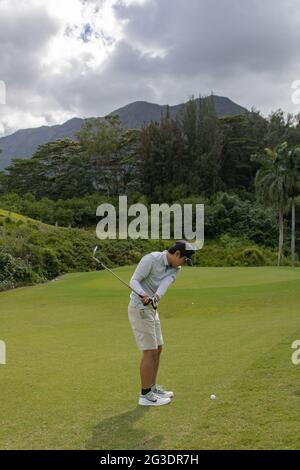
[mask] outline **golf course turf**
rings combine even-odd
[[[160,303],[159,310],[165,343],[157,382],[175,394],[172,404],[161,407],[138,407],[137,401],[140,388],[139,369],[140,353],[137,349],[127,316],[129,291],[107,271],[68,274],[52,282],[0,293],[0,339],[6,342],[7,365],[0,365],[1,398],[0,431],[0,449],[300,449],[300,366],[292,363],[292,342],[300,338],[300,268],[281,267],[233,268],[185,268]],[[116,269],[117,274],[126,281],[130,279],[134,266]],[[208,398],[212,393],[218,397],[213,401]]]

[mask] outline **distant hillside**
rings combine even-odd
[[[84,120],[79,118],[74,118],[67,121],[61,125],[47,126],[43,126],[35,128],[25,129],[19,130],[12,134],[11,135],[0,138],[0,148],[2,151],[0,154],[0,170],[2,170],[8,166],[13,158],[30,158],[37,149],[38,145],[68,137],[74,140],[75,136],[75,133],[79,131]]]
[[[120,117],[123,124],[130,128],[140,128],[145,124],[147,124],[152,121],[160,121],[162,114],[165,114],[168,105],[159,105],[142,101],[136,101],[114,111],[110,114],[118,114]],[[238,105],[226,97],[214,96],[214,101],[216,112],[218,117],[231,116],[245,113],[247,109]],[[169,106],[169,109],[171,118],[175,118],[178,112],[183,109],[185,103],[173,106]],[[194,100],[199,102],[199,99]]]
[[[37,149],[38,145],[68,137],[68,138],[76,140],[75,134],[81,129],[84,119],[74,117],[61,125],[47,126],[19,130],[8,136],[0,138],[0,148],[2,151],[0,154],[0,171],[8,166],[13,158],[30,158]],[[167,105],[161,105],[140,101],[129,104],[110,113],[119,115],[123,124],[130,128],[139,128],[153,120],[160,121],[162,113],[165,113]],[[214,96],[215,108],[218,116],[221,117],[242,114],[248,111],[226,97]],[[179,110],[183,109],[184,103],[170,107],[170,116],[174,118]]]

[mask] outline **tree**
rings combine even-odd
[[[190,99],[179,112],[176,117],[177,128],[180,129],[182,146],[182,151],[179,163],[181,179],[180,184],[188,182],[191,187],[195,187],[199,186],[200,173],[196,170],[197,142],[197,104],[193,96]]]
[[[80,163],[80,154],[81,148],[78,143],[66,138],[56,141],[47,143],[39,146],[38,149],[30,159],[13,159],[12,163],[5,171],[4,183],[7,191],[15,192],[21,195],[25,193],[30,192],[37,197],[40,198],[45,196],[54,199],[72,197],[73,194],[81,195],[85,195],[89,188],[86,181],[84,169]]]
[[[255,176],[259,166],[256,162],[251,159],[252,154],[263,152],[264,147],[263,143],[266,130],[266,121],[255,110],[242,115],[228,116],[220,119],[220,123],[223,135],[223,143],[220,168],[220,174],[222,181],[223,190],[245,190],[253,193],[255,189],[254,184]]]
[[[298,145],[293,148],[289,150],[288,145],[286,142],[282,145],[282,152],[284,155],[284,159],[286,168],[287,186],[288,197],[290,198],[291,204],[292,219],[291,226],[291,264],[293,268],[295,265],[295,226],[296,222],[295,209],[295,205],[296,197],[300,195],[300,145]]]
[[[274,148],[278,145],[286,140],[288,135],[288,131],[290,123],[289,117],[287,123],[285,122],[284,113],[280,108],[270,114],[268,117],[268,127],[266,137],[266,146],[269,148]]]
[[[167,108],[166,116],[162,116],[161,123],[152,122],[142,129],[139,150],[139,155],[141,186],[143,193],[152,200],[161,201],[170,201],[175,187],[185,180],[186,173],[187,169],[183,157],[184,153],[182,135],[177,121],[171,119]]]
[[[273,150],[269,148],[265,148],[263,154],[254,154],[252,157],[253,160],[260,164],[261,168],[257,172],[255,179],[255,187],[258,198],[266,204],[276,208],[278,212],[279,233],[278,250],[278,267],[281,264],[283,252],[284,230],[284,210],[286,206],[288,198],[288,185],[285,161],[286,142],[279,145]]]
[[[129,174],[134,178],[134,172],[135,154],[137,145],[138,131],[129,130],[122,126],[118,116],[108,116],[104,119],[100,118],[93,118],[86,120],[80,131],[77,134],[79,142],[83,149],[82,156],[88,169],[88,178],[94,191],[104,192],[108,196],[124,190],[124,182],[123,177],[128,178]]]
[[[206,185],[202,188],[209,194],[212,194],[221,189],[220,169],[221,159],[221,155],[223,144],[223,138],[218,117],[215,110],[213,94],[199,99],[199,104],[197,120],[197,158],[198,160],[202,178]]]
[[[288,130],[288,134],[287,139],[286,139],[290,147],[300,144],[300,111],[298,114],[294,115],[292,119],[291,120],[291,124]]]

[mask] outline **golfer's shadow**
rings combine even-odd
[[[113,450],[120,449],[124,450],[128,449],[132,450],[137,449],[154,449],[158,447],[162,440],[162,436],[153,436],[153,428],[150,428],[151,434],[141,428],[135,428],[135,425],[140,418],[146,413],[151,411],[148,407],[137,406],[135,409],[119,415],[108,418],[100,422],[94,427],[91,438],[86,444],[86,449],[92,449],[105,450],[109,449]]]

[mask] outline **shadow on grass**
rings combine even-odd
[[[153,436],[153,428],[148,431],[140,428],[135,430],[134,426],[139,419],[146,413],[150,411],[147,407],[136,406],[138,407],[125,413],[108,418],[100,422],[94,427],[91,439],[86,444],[86,449],[109,450],[122,450],[151,449],[160,448],[158,447],[162,440],[162,436]]]

